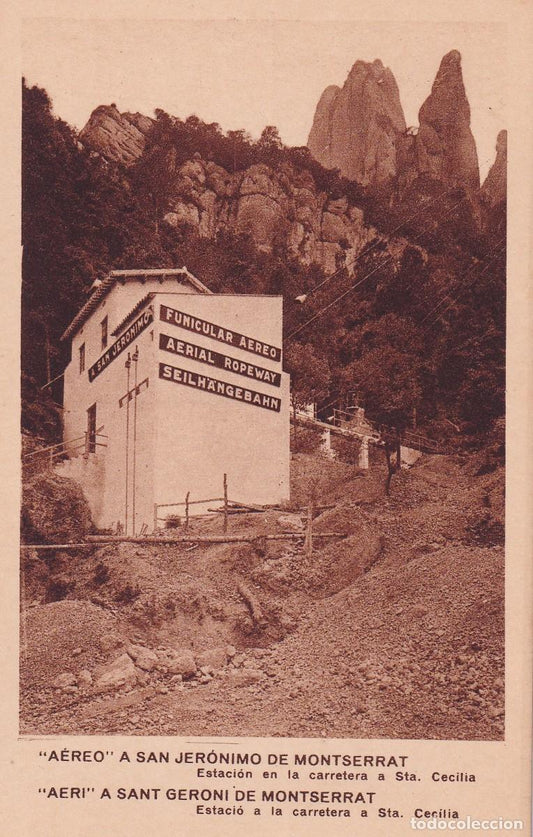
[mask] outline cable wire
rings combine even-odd
[[[446,192],[445,195],[438,195],[431,199],[426,203],[416,212],[403,221],[385,235],[391,237],[399,230],[408,223],[416,218],[430,206],[436,202],[443,199],[456,191],[457,187],[454,187]],[[346,264],[328,276],[304,295],[307,298],[340,273],[347,268]],[[366,255],[384,240],[379,236],[364,253]],[[363,254],[363,250],[360,253],[356,255],[349,267],[352,268]],[[482,190],[484,185],[481,185],[473,194],[478,195]],[[457,206],[470,196],[465,194]],[[491,159],[484,162],[490,163]]]
[[[432,325],[440,319],[441,314],[445,313],[460,297],[468,288],[463,283],[458,294],[452,297],[448,292],[440,301],[420,322],[420,326],[436,312],[447,299],[451,299],[449,305],[436,317],[431,320],[426,329]],[[505,245],[495,257],[488,261],[475,279],[479,279],[496,260],[499,255],[505,252]],[[464,280],[479,265],[473,265],[464,273],[461,279]],[[489,253],[488,255],[495,252],[506,239],[502,238]]]
[[[339,296],[292,332],[285,338],[285,342],[289,341],[333,306],[366,281],[376,272],[387,264],[393,261],[395,257],[391,255],[378,265]],[[453,211],[470,196],[465,195],[462,199],[452,206],[440,219],[439,223]],[[415,240],[421,236],[430,229],[430,225],[420,232],[414,239]],[[360,257],[368,251],[364,251],[357,256],[356,259]],[[333,277],[336,274],[332,274],[328,279]],[[340,268],[339,272],[345,268]],[[354,261],[351,266],[356,263]]]

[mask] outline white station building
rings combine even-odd
[[[227,474],[229,500],[255,504],[276,504],[289,498],[289,376],[282,371],[282,298],[277,296],[215,295],[186,269],[113,271],[98,285],[61,338],[71,341],[71,360],[64,373],[64,442],[68,457],[57,469],[80,483],[88,499],[96,525],[133,534],[150,531],[169,514],[182,515],[187,493],[191,502],[223,497],[223,474]]]

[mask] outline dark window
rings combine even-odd
[[[79,369],[80,375],[85,369],[85,343],[83,343],[79,348]]]
[[[87,453],[96,453],[96,402],[87,411],[87,440],[86,447]]]
[[[101,349],[102,351],[106,349],[108,342],[108,318],[106,315],[101,322]]]

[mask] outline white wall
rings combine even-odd
[[[152,530],[154,504],[181,501],[189,490],[193,499],[221,496],[223,472],[228,474],[230,499],[259,503],[276,503],[289,496],[289,377],[283,374],[280,387],[158,349],[160,332],[187,342],[280,373],[281,363],[159,321],[161,303],[281,348],[282,340],[282,298],[201,294],[174,280],[148,280],[143,284],[135,280],[114,287],[73,340],[72,359],[65,373],[65,441],[82,435],[87,427],[87,408],[97,403],[97,426],[107,438],[98,439],[108,447],[97,447],[98,468],[84,466],[71,469],[72,475],[85,487],[97,526],[105,528],[126,522],[126,469],[128,473],[127,494],[128,533],[132,533],[134,399],[129,404],[128,460],[126,466],[126,404],[119,408],[119,399],[128,391],[125,363],[129,352],[139,349],[138,382],[149,379],[149,385],[137,396],[136,449],[135,533],[145,524]],[[157,293],[152,302],[155,320],[91,382],[87,370],[102,356],[100,322],[107,313],[109,320],[109,347],[116,341],[111,332],[147,293]],[[159,362],[282,399],[279,413],[159,378]],[[85,372],[79,373],[79,345],[84,342],[86,347]],[[130,369],[130,389],[133,385],[134,366]],[[80,452],[71,447],[70,455],[79,456]]]
[[[117,283],[72,340],[72,359],[65,372],[65,403],[64,438],[67,442],[82,435],[87,427],[87,409],[96,402],[96,424],[108,438],[98,438],[98,442],[108,446],[96,448],[98,457],[103,460],[99,500],[95,498],[96,487],[85,468],[86,479],[80,481],[87,494],[96,524],[102,528],[126,524],[126,483],[128,499],[127,505],[128,533],[133,534],[133,494],[134,400],[130,401],[129,412],[128,454],[126,466],[126,436],[127,406],[119,407],[119,400],[128,390],[128,378],[125,364],[128,354],[139,348],[137,371],[138,383],[149,377],[148,389],[144,388],[137,398],[137,431],[135,465],[135,529],[137,533],[145,522],[152,529],[154,499],[153,491],[155,391],[154,364],[155,360],[154,323],[150,325],[91,382],[87,371],[103,354],[101,346],[101,320],[108,315],[108,348],[117,340],[111,333],[146,294],[161,290],[162,284],[156,279],[148,279],[145,283],[130,280],[123,284]],[[169,278],[164,287],[171,286],[175,292],[191,293],[191,287]],[[85,372],[79,373],[79,346],[85,342]],[[80,456],[83,451],[67,445],[71,456]],[[130,390],[134,384],[134,364],[130,369]]]
[[[227,473],[230,499],[261,504],[276,503],[289,498],[289,376],[283,373],[279,387],[187,358],[159,350],[159,362],[282,399],[281,410],[277,413],[257,406],[161,379],[157,381],[157,416],[155,470],[156,499],[159,504],[183,501],[187,492],[191,491],[191,500],[222,496],[223,474]],[[159,332],[275,372],[281,372],[281,363],[160,321],[159,312],[161,303],[278,347],[282,345],[282,298],[226,295],[173,297],[161,294],[156,301],[156,328]]]

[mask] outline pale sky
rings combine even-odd
[[[418,124],[418,109],[428,95],[442,56],[453,48],[461,51],[464,81],[472,113],[472,128],[477,144],[482,178],[492,163],[497,134],[506,124],[506,29],[502,23],[426,23],[330,21],[163,20],[25,20],[23,31],[23,71],[28,83],[44,87],[52,98],[55,114],[80,130],[96,106],[115,102],[120,111],[138,111],[151,116],[156,107],[183,118],[193,113],[207,122],[218,122],[224,130],[244,128],[257,138],[266,124],[276,125],[285,144],[305,145],[312,122],[315,107],[324,88],[332,83],[342,86],[353,63],[358,59],[371,61],[379,57],[395,76],[408,126]]]

